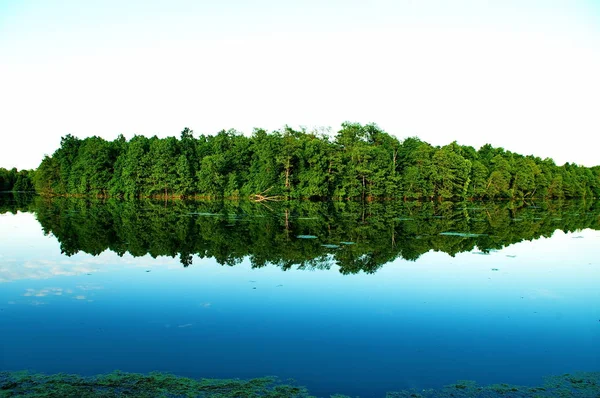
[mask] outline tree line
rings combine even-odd
[[[138,135],[127,141],[122,135],[111,142],[96,136],[82,139],[69,135],[62,138],[60,147],[52,155],[44,158],[33,177],[36,191],[44,195],[82,195],[131,198],[150,197],[183,197],[244,198],[253,195],[286,199],[312,198],[355,199],[395,198],[410,199],[448,199],[591,198],[600,196],[600,166],[590,168],[568,163],[558,167],[552,159],[521,155],[486,144],[478,150],[453,142],[445,146],[433,146],[414,137],[399,140],[373,124],[344,123],[336,134],[331,136],[322,132],[293,129],[287,126],[280,130],[270,132],[256,128],[249,137],[234,130],[222,131],[215,135],[194,137],[192,130],[185,128],[178,137],[157,138]]]
[[[34,171],[30,170],[18,170],[15,168],[10,169],[0,168],[0,192],[30,192],[34,190],[33,181],[33,177]]]

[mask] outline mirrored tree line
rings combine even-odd
[[[245,198],[256,194],[284,199],[358,199],[369,200],[378,198],[463,200],[470,199],[592,198],[600,196],[600,166],[590,168],[568,163],[558,167],[552,159],[520,155],[488,144],[478,149],[453,142],[445,146],[434,146],[413,137],[401,141],[372,124],[344,123],[336,134],[286,127],[270,132],[256,128],[249,137],[234,130],[222,131],[215,135],[194,137],[192,130],[185,128],[178,137],[157,138],[138,135],[127,141],[122,135],[112,142],[98,137],[79,139],[68,134],[61,141],[61,146],[50,156],[45,157],[33,176],[36,192],[45,195],[76,195],[135,198],[146,197],[164,197]]]
[[[519,207],[513,202],[496,203],[486,202],[380,202],[332,201],[324,202],[290,201],[266,205],[247,201],[124,201],[115,199],[93,200],[74,198],[46,198],[37,196],[24,200],[0,201],[0,211],[34,211],[44,232],[58,238],[63,254],[72,255],[81,251],[95,256],[109,249],[119,255],[178,257],[183,266],[202,266],[202,259],[213,258],[222,265],[234,266],[247,259],[254,268],[272,265],[287,269],[328,269],[335,264],[345,274],[361,272],[373,273],[385,264],[396,259],[415,260],[432,249],[452,255],[477,249],[484,254],[521,241],[551,236],[556,230],[575,231],[585,228],[600,230],[600,206],[597,201],[546,201]]]

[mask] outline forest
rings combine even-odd
[[[270,132],[256,128],[249,137],[234,130],[222,131],[215,135],[194,137],[193,131],[186,127],[178,137],[157,138],[137,135],[127,141],[122,135],[110,142],[96,136],[82,139],[69,135],[62,138],[60,147],[51,155],[44,158],[32,178],[35,189],[39,194],[134,198],[149,197],[289,199],[363,199],[422,199],[461,200],[468,199],[591,198],[600,196],[600,165],[590,168],[568,163],[558,167],[552,159],[521,155],[487,144],[478,149],[453,142],[444,146],[433,146],[414,137],[399,140],[373,124],[346,123],[333,135],[320,131],[295,130],[289,127]]]
[[[0,192],[30,192],[34,190],[33,183],[33,176],[34,172],[30,170],[21,170],[19,171],[15,168],[8,170],[4,168],[0,168]]]

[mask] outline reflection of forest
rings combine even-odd
[[[369,202],[278,202],[265,205],[248,202],[123,201],[117,200],[95,201],[65,198],[46,199],[3,196],[0,200],[0,212],[21,210],[35,212],[44,231],[57,237],[63,253],[71,255],[81,251],[96,255],[108,249],[120,255],[128,252],[134,256],[178,256],[184,266],[192,265],[192,255],[215,258],[220,264],[235,265],[248,256],[254,268],[274,264],[286,269],[296,265],[302,268],[328,268],[336,262],[343,273],[374,272],[384,264],[398,258],[414,260],[430,250],[442,251],[451,255],[477,248],[485,253],[520,241],[550,236],[555,230],[572,231],[585,228],[600,229],[600,207],[597,201],[554,201],[518,206],[513,202],[496,203],[488,202]]]

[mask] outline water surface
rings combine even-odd
[[[318,396],[341,393],[371,397],[406,388],[434,388],[466,378],[482,384],[503,382],[535,386],[546,375],[600,370],[600,214],[596,203],[480,204],[375,203],[367,204],[278,203],[267,206],[245,203],[125,202],[94,202],[70,199],[24,201],[4,198],[0,220],[0,322],[3,336],[0,346],[0,369],[9,370],[27,369],[48,373],[65,372],[89,375],[118,369],[134,372],[165,371],[188,377],[245,378],[275,375],[283,379],[292,378]]]

